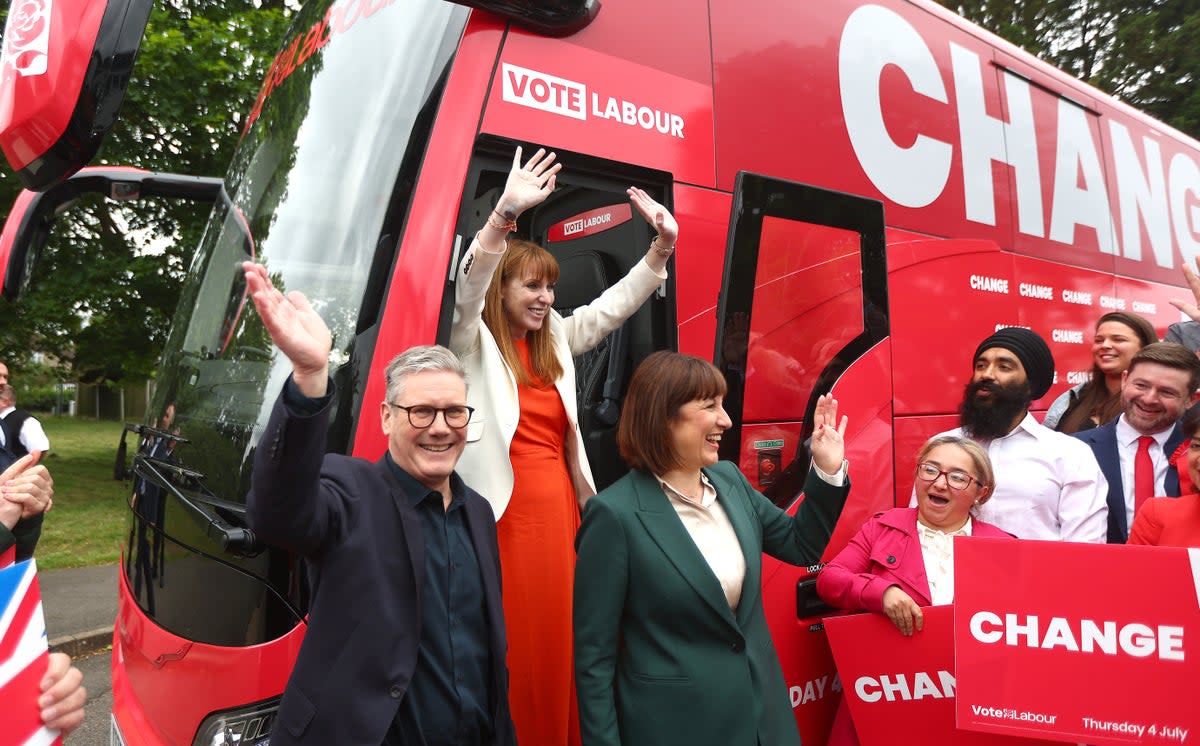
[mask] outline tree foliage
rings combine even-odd
[[[163,200],[128,203],[114,211],[114,204],[98,198],[85,201],[60,218],[33,274],[31,292],[18,304],[4,304],[0,320],[0,356],[19,361],[36,351],[59,359],[64,373],[86,380],[144,379],[152,374],[178,299],[178,290],[211,207]],[[253,102],[294,9],[283,0],[169,0],[154,6],[122,110],[94,163],[127,165],[152,170],[210,176],[222,176],[243,128],[245,114]],[[10,205],[21,185],[7,168],[0,176],[0,205]]]
[[[1200,0],[968,0],[960,2],[939,0],[943,5],[1078,78],[1194,137],[1200,137],[1200,92],[1196,85],[1200,72]]]

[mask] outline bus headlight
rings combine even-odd
[[[202,722],[193,741],[193,746],[267,746],[281,697],[276,697],[269,700],[251,705],[227,710],[210,715]]]

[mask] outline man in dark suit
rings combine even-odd
[[[453,472],[465,444],[465,428],[470,417],[463,368],[451,351],[435,346],[412,348],[387,365],[387,399],[381,403],[382,427],[388,439],[388,450],[376,463],[324,452],[333,389],[328,370],[330,331],[300,292],[285,297],[273,287],[262,265],[245,264],[247,288],[273,340],[294,366],[257,447],[246,518],[262,539],[304,555],[312,589],[308,630],[284,694],[271,738],[273,746],[296,744],[470,746],[507,746],[516,744],[507,698],[506,644],[500,593],[499,557],[493,513],[487,503]]]
[[[1137,508],[1146,500],[1156,495],[1180,496],[1178,472],[1169,465],[1169,459],[1183,439],[1178,422],[1185,411],[1200,395],[1200,362],[1195,353],[1171,341],[1144,346],[1135,354],[1122,378],[1121,391],[1123,413],[1109,423],[1074,434],[1091,447],[1108,483],[1108,543],[1125,543]]]

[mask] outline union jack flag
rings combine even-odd
[[[57,732],[47,729],[42,723],[37,702],[40,695],[40,683],[47,669],[47,638],[34,560],[29,560],[0,570],[0,746],[49,746],[62,743]]]

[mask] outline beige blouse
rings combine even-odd
[[[727,514],[718,501],[715,488],[702,471],[700,493],[690,497],[661,478],[656,476],[666,496],[719,582],[731,610],[736,611],[741,596],[746,570],[745,556]],[[848,465],[844,459],[841,468],[830,475],[813,465],[818,477],[835,486],[841,486],[846,478]]]
[[[717,500],[716,490],[705,475],[701,472],[701,488],[698,496],[690,497],[660,478],[659,482],[680,519],[719,582],[731,610],[736,610],[741,597],[746,568],[745,558],[728,515]]]
[[[954,570],[953,538],[958,535],[971,536],[972,528],[972,519],[968,517],[967,522],[958,530],[948,533],[924,525],[918,520],[918,536],[930,591],[931,605],[945,605],[953,602],[954,586]]]

